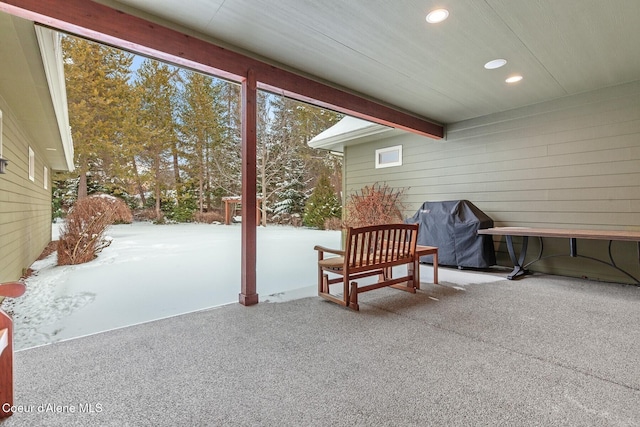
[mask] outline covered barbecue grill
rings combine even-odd
[[[442,265],[455,266],[462,268],[486,268],[496,264],[496,257],[491,236],[484,235],[478,236],[476,230],[493,227],[493,220],[472,203],[466,200],[452,201],[424,202],[412,218],[405,219],[405,223],[420,223],[417,245],[438,246],[438,263]],[[423,256],[419,261],[432,263],[432,256]]]

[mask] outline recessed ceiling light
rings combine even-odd
[[[444,21],[449,16],[449,12],[445,9],[437,9],[428,13],[426,17],[426,21],[429,23],[438,23]]]
[[[484,66],[485,69],[496,69],[502,67],[508,62],[504,59],[495,59],[486,63]]]
[[[515,83],[521,81],[523,78],[523,76],[519,75],[514,75],[509,77],[504,81],[507,83]]]

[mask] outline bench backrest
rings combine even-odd
[[[397,265],[407,264],[414,261],[417,241],[418,224],[385,224],[379,225],[355,228],[349,227],[347,231],[347,238],[345,250],[345,266],[349,271],[354,272],[369,270],[373,268],[387,268]]]

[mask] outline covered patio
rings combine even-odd
[[[504,223],[559,222],[556,210],[570,223],[583,210],[587,221],[603,227],[638,227],[638,106],[634,99],[618,102],[619,92],[639,94],[638,5],[633,1],[620,0],[604,11],[593,2],[576,13],[574,4],[550,1],[535,2],[467,1],[452,3],[451,32],[426,31],[410,20],[418,11],[394,5],[378,10],[363,1],[338,19],[329,12],[344,7],[343,2],[298,10],[299,1],[289,1],[260,25],[254,19],[268,10],[242,14],[249,2],[193,2],[178,10],[173,1],[0,0],[0,10],[44,25],[241,83],[243,108],[243,174],[239,303],[200,311],[18,352],[15,356],[15,409],[2,425],[447,425],[636,425],[640,417],[640,330],[640,287],[542,275],[520,281],[495,280],[464,285],[441,278],[441,285],[424,286],[415,296],[384,290],[363,295],[358,315],[312,296],[280,303],[258,302],[256,271],[256,95],[258,88],[312,103],[420,136],[417,147],[457,147],[459,153],[440,151],[435,160],[453,162],[464,152],[488,157],[511,167],[501,148],[490,145],[509,120],[522,117],[533,141],[543,128],[567,134],[572,148],[553,147],[554,134],[529,151],[511,143],[514,138],[507,135],[504,142],[511,154],[530,153],[521,162],[546,158],[554,152],[564,160],[581,158],[589,171],[577,170],[563,188],[557,175],[548,178],[550,188],[523,190],[523,206],[545,206],[541,212],[529,207],[525,219],[505,216]],[[626,175],[602,185],[588,180],[598,170],[620,169],[614,160],[603,160],[596,149],[621,139]],[[448,189],[442,196],[478,194],[476,176],[466,177],[462,170],[455,178],[430,180]],[[619,195],[619,204],[593,203],[593,189]],[[481,66],[506,52],[509,67],[497,72]],[[562,124],[597,115],[581,132],[564,130]],[[497,213],[514,212],[508,192],[498,193]],[[519,91],[504,78],[524,69],[524,79]],[[606,89],[613,106],[591,107]],[[486,134],[477,135],[485,117],[492,122]],[[613,124],[623,129],[592,138]],[[537,169],[567,169],[562,162]],[[569,191],[586,199],[565,201]],[[470,168],[466,163],[438,169]],[[506,174],[494,182],[511,183]],[[437,5],[428,1],[421,13]],[[552,198],[557,187],[567,192]],[[509,172],[520,176],[517,164]],[[538,106],[547,103],[542,116]]]

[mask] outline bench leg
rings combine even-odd
[[[413,277],[413,282],[412,284],[415,289],[420,289],[420,266],[419,257],[415,257],[417,258],[412,262],[413,263],[407,264],[407,269],[408,275]]]
[[[329,282],[329,278],[328,274],[324,274],[322,277],[322,282],[319,292],[324,293],[329,293],[329,285],[328,280]]]
[[[359,311],[358,298],[358,292],[357,283],[355,282],[351,282],[351,288],[348,307],[356,311]]]

